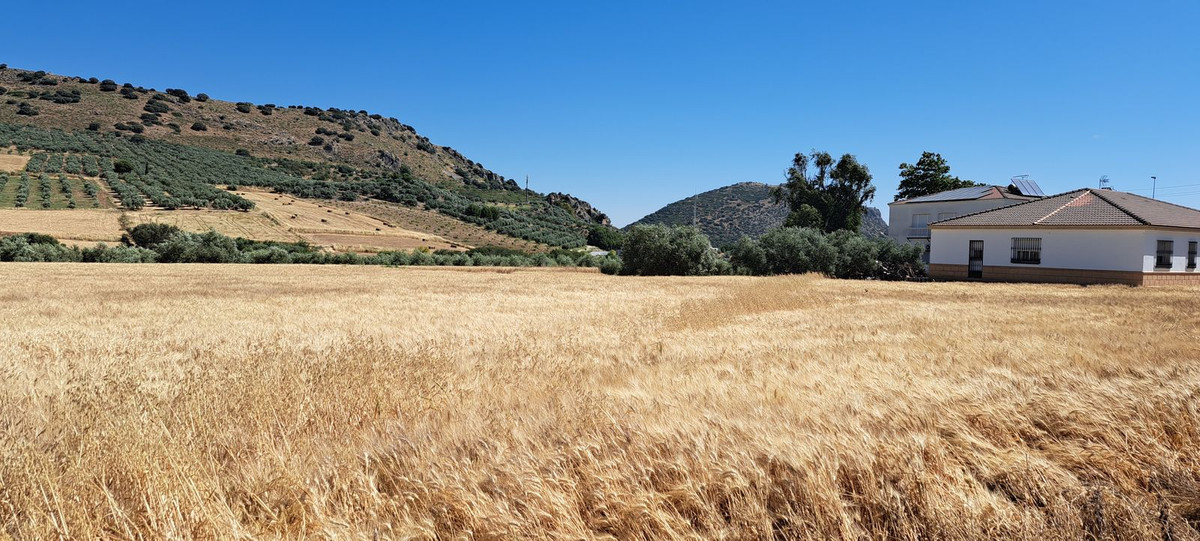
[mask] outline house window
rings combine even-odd
[[[1188,250],[1187,269],[1195,269],[1197,265],[1197,241],[1190,241],[1188,244]]]
[[[928,226],[929,222],[929,214],[913,214],[912,217],[912,223],[911,227],[916,228],[924,228]]]
[[[1011,263],[1020,264],[1040,264],[1041,242],[1041,238],[1012,238]]]
[[[1169,268],[1172,266],[1173,246],[1173,241],[1169,240],[1157,240],[1156,261],[1156,268]]]

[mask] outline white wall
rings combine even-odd
[[[897,242],[902,243],[909,242],[910,229],[913,229],[912,218],[914,214],[928,214],[930,222],[937,221],[940,214],[951,214],[955,217],[997,208],[1013,205],[1024,201],[1005,199],[984,199],[982,200],[948,201],[897,204],[893,203],[889,204],[888,236]]]
[[[1193,233],[1183,233],[1164,230],[1147,232],[1144,241],[1143,272],[1194,272],[1199,269],[1187,269],[1188,241],[1200,241],[1200,231]],[[1169,269],[1163,268],[1156,268],[1157,240],[1174,240],[1173,255],[1171,259],[1172,265]]]
[[[1187,240],[1200,240],[1200,230],[1194,234],[1185,234],[1142,229],[1128,230],[1007,229],[969,229],[936,228],[932,230],[930,263],[935,264],[967,265],[969,240],[984,240],[984,266],[1007,266],[1150,272],[1154,270],[1156,240],[1175,240],[1176,268],[1182,272],[1186,265]],[[1026,237],[1041,238],[1041,263],[1037,265],[1011,264],[1011,241],[1012,237]]]

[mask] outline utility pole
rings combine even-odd
[[[1156,199],[1156,183],[1157,177],[1155,176],[1151,176],[1152,182],[1152,199]]]

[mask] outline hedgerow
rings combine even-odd
[[[67,155],[63,164],[64,171],[68,173],[75,174],[81,173],[83,168],[80,156],[76,154]]]
[[[52,173],[61,171],[63,167],[63,155],[58,153],[53,153],[48,155],[48,157],[43,172],[47,172]]]
[[[44,171],[47,160],[49,156],[47,153],[35,153],[27,163],[25,169],[26,171],[38,173]]]
[[[41,204],[42,208],[48,208],[51,206],[52,188],[50,177],[44,173],[39,176],[39,189],[41,197]]]
[[[30,178],[29,173],[23,173],[20,177],[16,193],[14,199],[14,207],[25,207],[28,201]]]

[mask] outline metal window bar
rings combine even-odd
[[[1019,264],[1040,264],[1041,242],[1042,238],[1012,238],[1012,243],[1011,262]]]
[[[1195,269],[1197,265],[1197,248],[1198,244],[1197,241],[1190,241],[1188,244],[1188,259],[1187,268],[1191,269]]]
[[[1169,240],[1157,240],[1156,261],[1156,268],[1170,268],[1172,265],[1171,259],[1173,255],[1173,241]]]

